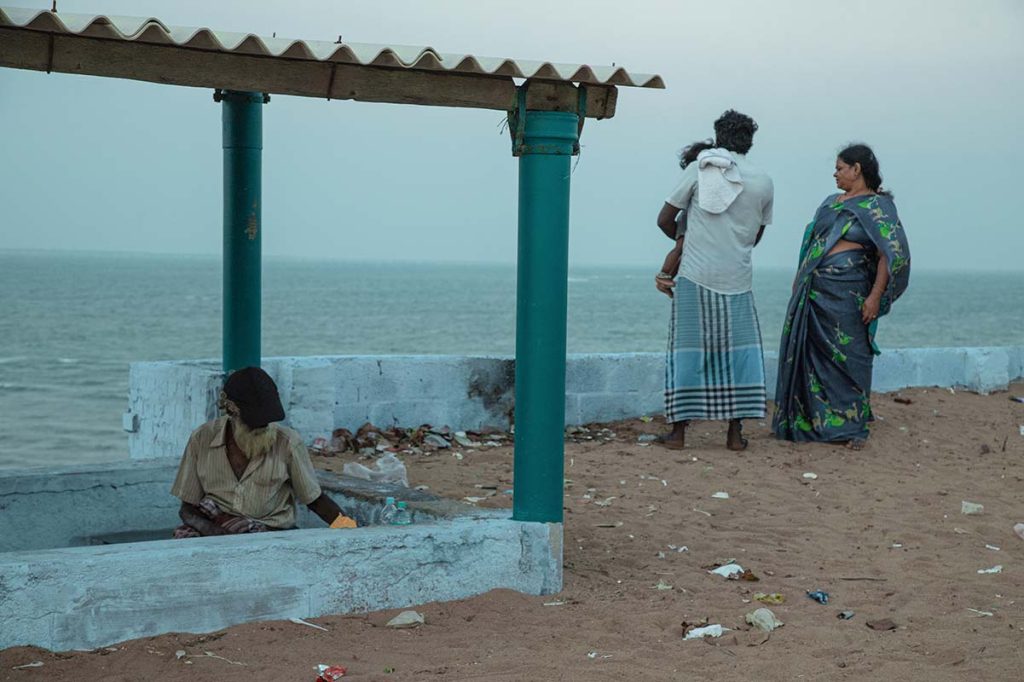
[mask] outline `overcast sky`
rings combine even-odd
[[[1024,154],[1024,4],[1019,0],[905,0],[740,2],[735,0],[522,0],[513,4],[479,0],[386,1],[58,0],[63,12],[155,16],[167,23],[294,38],[430,45],[441,51],[620,66],[663,75],[667,90],[620,88],[617,115],[608,121],[588,120],[582,136],[583,151],[572,177],[571,260],[574,265],[615,264],[658,266],[669,243],[654,226],[655,215],[680,175],[675,156],[683,144],[712,134],[712,121],[727,107],[750,113],[761,125],[749,158],[775,178],[775,222],[755,257],[757,266],[793,267],[803,227],[832,185],[834,153],[847,141],[873,144],[909,235],[916,268],[1024,270],[1019,168]],[[263,244],[267,255],[360,260],[515,262],[517,174],[501,112],[330,101],[276,95],[264,109]],[[0,248],[101,250],[215,254],[221,249],[221,112],[208,90],[0,68]],[[0,0],[4,3],[47,10],[50,0]]]

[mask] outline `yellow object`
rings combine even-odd
[[[766,594],[761,592],[759,592],[754,595],[754,600],[764,603],[771,604],[782,604],[784,601],[784,595],[777,593]]]
[[[340,513],[330,526],[333,529],[356,528],[357,526],[356,522],[352,519]]]

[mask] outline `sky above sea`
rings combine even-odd
[[[633,2],[525,0],[514,5],[465,0],[345,1],[60,0],[60,12],[156,16],[166,23],[299,38],[434,46],[439,51],[618,66],[663,75],[667,90],[620,88],[615,118],[585,123],[580,157],[572,165],[571,264],[656,267],[668,246],[653,220],[680,176],[675,156],[683,145],[711,135],[713,119],[731,107],[752,115],[760,126],[749,158],[775,178],[775,219],[756,255],[760,267],[791,268],[804,226],[822,199],[834,190],[831,174],[836,150],[851,140],[873,144],[910,239],[916,269],[1021,272],[1022,225],[1015,198],[1024,143],[1018,124],[1024,104],[1024,2],[1004,0],[967,4],[951,0],[855,0],[847,3],[648,0]],[[265,255],[352,261],[514,263],[516,251],[517,171],[501,112],[361,103],[276,96],[264,108],[263,241]],[[221,251],[222,189],[221,110],[209,90],[0,68],[0,115],[4,163],[0,163],[0,234],[7,249],[57,249],[215,255]],[[20,6],[50,9],[50,0],[18,0]]]

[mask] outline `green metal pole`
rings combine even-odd
[[[563,518],[566,332],[570,177],[570,163],[578,137],[578,118],[575,113],[524,111],[521,144],[515,151],[520,156],[515,391],[515,437],[513,518],[520,521],[561,522]]]
[[[226,373],[248,366],[259,366],[261,357],[261,189],[262,105],[270,98],[260,93],[217,90],[214,101],[222,102],[223,150],[223,323],[222,346],[223,368]]]

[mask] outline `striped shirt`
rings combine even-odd
[[[205,496],[215,501],[222,512],[259,521],[272,528],[292,528],[295,523],[295,502],[309,504],[320,496],[321,490],[304,442],[299,434],[291,429],[276,424],[278,440],[267,454],[249,461],[240,479],[236,476],[230,465],[227,452],[227,417],[221,417],[201,425],[193,432],[186,447],[171,494],[188,504],[197,504]]]

